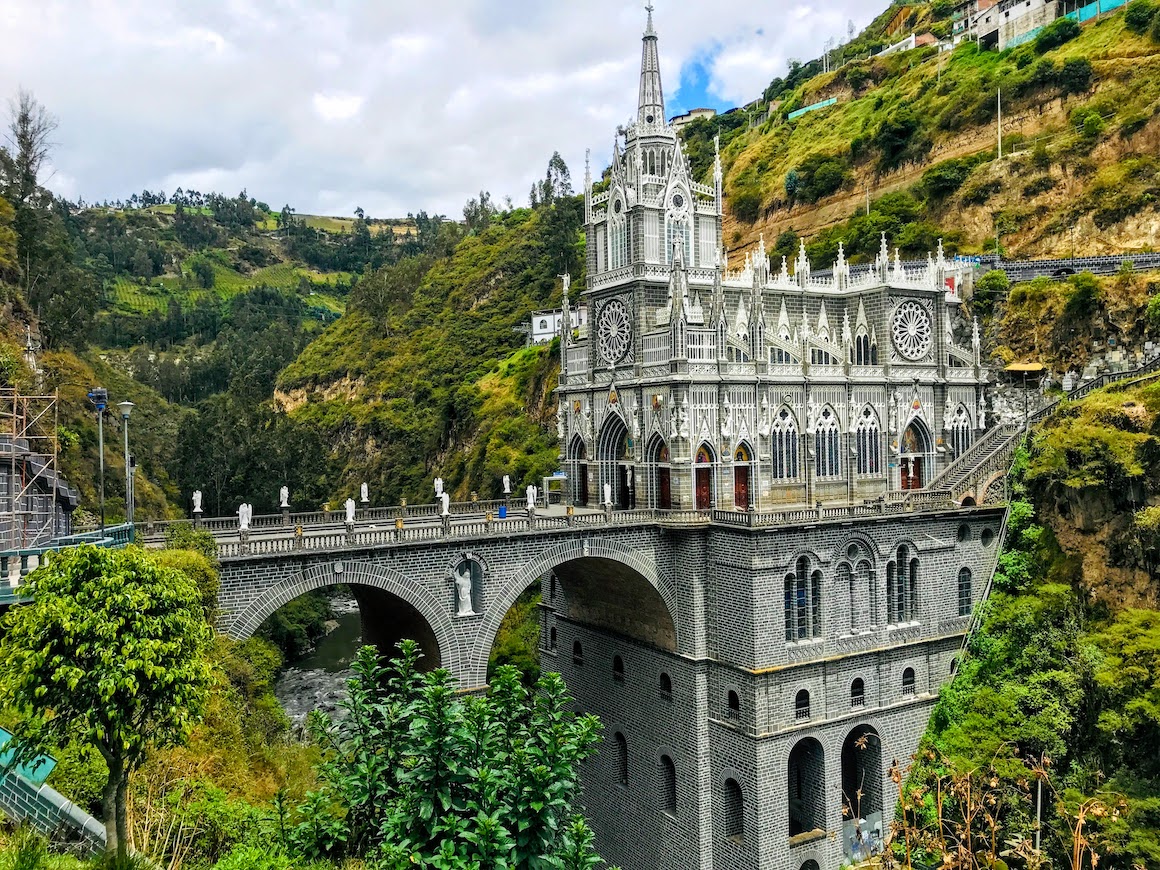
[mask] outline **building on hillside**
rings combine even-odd
[[[669,122],[672,127],[678,131],[688,124],[695,120],[702,118],[712,118],[716,116],[717,112],[711,108],[694,108],[683,114],[672,117]]]
[[[965,0],[956,7],[953,35],[956,43],[968,39],[977,41],[981,46],[1003,50],[1030,42],[1049,24],[1061,17],[1069,17],[1082,24],[1123,7],[1129,0]]]
[[[841,252],[828,277],[814,277],[803,247],[794,262],[771,266],[763,245],[732,266],[722,251],[723,177],[718,154],[711,184],[693,180],[677,135],[665,119],[655,32],[646,34],[638,118],[616,139],[608,189],[597,193],[586,170],[587,285],[583,295],[593,325],[581,340],[565,327],[559,393],[559,424],[564,465],[574,503],[669,509],[735,508],[760,510],[779,505],[859,501],[899,490],[921,488],[968,446],[985,424],[984,384],[978,338],[962,318],[959,288],[963,265],[948,261],[939,250],[922,269],[905,268],[884,240],[873,269],[855,277]]]
[[[887,47],[874,56],[879,57],[901,52],[908,51],[921,47],[938,44],[937,38],[929,32],[919,34],[913,33],[907,38]]]
[[[550,311],[537,311],[532,313],[528,332],[530,344],[540,344],[547,343],[561,334],[563,308]],[[570,310],[570,327],[576,335],[585,334],[588,322],[586,306],[582,304]]]

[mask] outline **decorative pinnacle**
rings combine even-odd
[[[652,14],[654,10],[654,7],[650,1],[645,6],[647,13],[647,19],[646,34],[650,34],[654,33]]]

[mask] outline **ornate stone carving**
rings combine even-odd
[[[908,300],[897,305],[892,320],[891,333],[895,349],[903,359],[913,362],[918,361],[926,357],[931,348],[933,337],[933,328],[930,314],[918,301]]]

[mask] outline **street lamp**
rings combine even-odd
[[[103,419],[108,402],[108,393],[106,388],[94,387],[88,392],[87,396],[97,410],[98,433],[99,473],[100,529],[103,537],[105,526],[104,478]]]
[[[122,414],[124,442],[124,456],[126,483],[126,501],[127,521],[132,527],[134,514],[134,498],[133,475],[134,470],[129,452],[128,433],[128,425],[130,414],[135,406],[133,402],[126,400],[117,404]]]

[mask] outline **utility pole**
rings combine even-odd
[[[1002,159],[1003,154],[1002,147],[1002,118],[1001,95],[1001,88],[999,88],[997,94],[998,138],[998,159]]]

